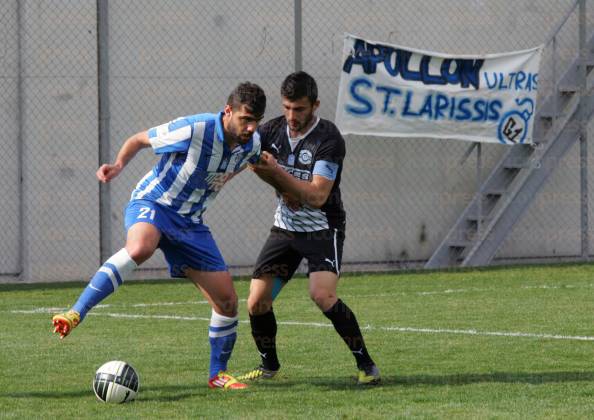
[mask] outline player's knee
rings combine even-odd
[[[311,289],[310,292],[310,298],[320,309],[324,311],[331,307],[335,303],[336,299],[336,295],[332,292],[325,289]]]
[[[272,304],[272,299],[264,299],[250,294],[247,301],[247,305],[249,314],[254,315],[261,315],[266,313],[271,310]]]
[[[237,314],[238,300],[237,295],[233,289],[225,291],[221,293],[217,297],[215,301],[217,307],[216,310],[222,315],[232,317]]]
[[[127,244],[126,249],[131,258],[139,265],[147,260],[154,254],[154,249],[151,245],[141,244]]]

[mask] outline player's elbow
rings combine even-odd
[[[305,203],[309,206],[318,209],[325,205],[328,200],[330,195],[331,189],[331,184],[327,183],[321,183],[317,181],[320,181],[315,179],[309,184],[308,188],[303,189],[303,193],[301,198],[301,202]]]
[[[318,209],[320,208],[326,203],[327,199],[327,195],[322,195],[316,194],[318,195],[313,195],[309,197],[305,201],[308,205],[310,207]]]
[[[150,147],[150,142],[149,138],[148,131],[142,131],[135,134],[135,135],[130,138],[130,140],[138,150],[143,148]]]
[[[322,208],[322,207],[328,200],[328,193],[324,191],[312,191],[305,199],[304,201],[311,207],[315,208],[316,209]]]
[[[319,201],[309,202],[309,207],[316,208],[314,209],[319,209],[323,206],[324,202]]]

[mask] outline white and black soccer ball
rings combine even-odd
[[[93,383],[93,389],[98,399],[104,402],[111,403],[121,403],[131,401],[136,397],[139,387],[139,376],[133,367],[128,363],[121,361],[111,361],[104,364],[97,369]]]

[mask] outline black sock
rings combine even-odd
[[[324,313],[327,318],[331,320],[337,332],[342,338],[349,348],[356,360],[358,368],[373,364],[373,362],[367,351],[358,323],[354,314],[347,305],[339,299],[334,306]]]
[[[275,338],[276,340],[277,327],[276,320],[272,309],[268,312],[261,315],[250,315],[250,321],[252,334],[262,360],[262,365],[265,369],[272,370],[277,370],[281,367],[277,356]]]

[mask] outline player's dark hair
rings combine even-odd
[[[239,108],[241,105],[245,105],[249,111],[259,118],[263,116],[266,108],[266,97],[264,91],[256,84],[249,82],[243,82],[234,89],[228,97],[227,104],[235,108]]]
[[[291,101],[294,101],[304,97],[308,98],[311,104],[315,103],[318,97],[318,92],[317,85],[313,77],[304,71],[299,71],[291,74],[286,77],[281,86],[281,96]]]

